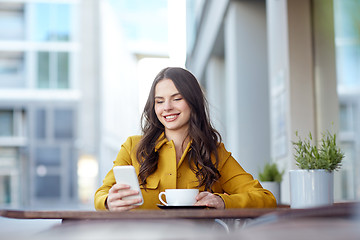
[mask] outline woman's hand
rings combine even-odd
[[[198,194],[196,198],[197,202],[196,201],[195,206],[205,206],[214,208],[219,209],[224,209],[225,207],[224,200],[223,202],[222,198],[209,192],[202,192]]]
[[[108,209],[111,211],[124,211],[136,208],[139,205],[133,205],[142,201],[140,197],[139,198],[129,199],[124,200],[123,198],[125,197],[139,194],[140,193],[136,190],[130,190],[130,186],[125,184],[116,184],[112,186],[112,187],[109,191],[109,193],[106,201]]]

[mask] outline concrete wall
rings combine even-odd
[[[226,137],[225,142],[227,147],[243,167],[247,171],[257,178],[258,170],[262,167],[264,163],[270,161],[270,132],[268,103],[269,99],[268,90],[267,53],[266,17],[265,1],[257,0],[259,1],[235,1],[231,2],[226,16],[224,29],[225,47],[226,88],[225,107]]]

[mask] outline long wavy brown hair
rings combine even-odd
[[[146,181],[147,177],[154,173],[157,168],[159,155],[155,148],[159,138],[164,131],[164,127],[157,117],[154,109],[155,103],[155,88],[158,82],[164,79],[168,79],[172,80],[177,89],[189,106],[191,110],[189,125],[188,136],[191,141],[191,149],[188,154],[187,158],[191,170],[195,173],[199,183],[197,187],[204,186],[206,190],[211,191],[212,185],[220,178],[220,174],[217,168],[219,162],[217,148],[221,140],[220,134],[213,128],[209,118],[208,104],[201,88],[196,78],[188,71],[182,68],[169,67],[160,71],[154,80],[141,118],[141,124],[143,135],[137,149],[137,159],[141,166],[139,172],[140,185],[146,188]],[[215,157],[215,162],[212,161],[212,156]]]

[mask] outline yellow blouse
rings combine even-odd
[[[263,189],[258,180],[254,180],[252,176],[244,170],[225,148],[222,142],[218,148],[219,160],[219,164],[218,169],[221,175],[220,179],[213,185],[213,192],[222,198],[225,204],[225,208],[261,208],[276,207],[276,202],[275,198],[270,191]],[[147,179],[147,190],[141,189],[144,200],[144,204],[135,209],[159,209],[156,205],[161,203],[158,198],[158,194],[166,189],[183,188],[195,188],[198,184],[197,178],[190,168],[188,162],[184,160],[190,149],[190,142],[177,165],[176,162],[176,155],[174,143],[165,138],[158,142],[155,149],[159,154],[158,168],[154,174],[150,175]],[[136,158],[136,147],[142,136],[132,136],[123,144],[114,162],[114,166],[125,165],[133,165],[138,175],[140,166]],[[108,173],[103,181],[103,185],[96,191],[94,201],[96,210],[106,210],[105,204],[108,194],[109,189],[116,183],[112,169]],[[200,187],[198,191],[204,191],[204,187]]]

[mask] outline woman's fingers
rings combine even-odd
[[[197,202],[193,205],[198,206],[207,206],[208,200],[209,202],[208,196],[212,193],[206,192],[200,192],[196,197]]]
[[[120,190],[126,189],[130,189],[130,186],[126,184],[115,184],[110,188],[109,193],[114,193],[119,191]]]
[[[142,199],[130,199],[128,200],[117,200],[109,203],[109,209],[112,211],[123,211],[132,209],[138,207],[138,205],[133,205],[142,201],[140,200]]]
[[[109,196],[110,194],[115,198],[121,198],[134,195],[138,195],[140,193],[136,190],[130,190],[130,186],[125,184],[115,184],[109,191]]]
[[[194,204],[197,206],[204,206],[211,207],[219,209],[224,209],[225,207],[225,205],[221,197],[218,196],[208,192],[200,192],[196,198],[197,202]]]
[[[196,197],[196,200],[199,201],[201,200],[210,194],[212,193],[205,191],[204,192],[200,192]]]
[[[129,206],[124,206],[112,207],[111,211],[126,211],[139,207],[138,205],[127,205]]]
[[[139,203],[141,202],[141,198],[135,198],[133,199],[116,199],[111,202],[112,206],[115,207],[127,206]]]
[[[124,199],[125,197],[138,195],[140,193],[136,190],[130,190],[130,186],[125,184],[116,184],[112,186],[112,187],[109,191],[108,197],[107,200],[107,205],[110,211],[124,211],[132,209],[138,207],[138,206],[133,204],[135,204],[142,202],[141,198]]]
[[[140,193],[136,190],[122,190],[118,192],[116,192],[111,194],[111,197],[115,199],[121,199],[125,197],[137,195]]]
[[[108,198],[107,204],[110,211],[117,210],[125,210],[132,209],[138,207],[138,205],[133,205],[139,203],[143,200],[139,199],[141,198],[123,200],[121,199],[114,199]]]

